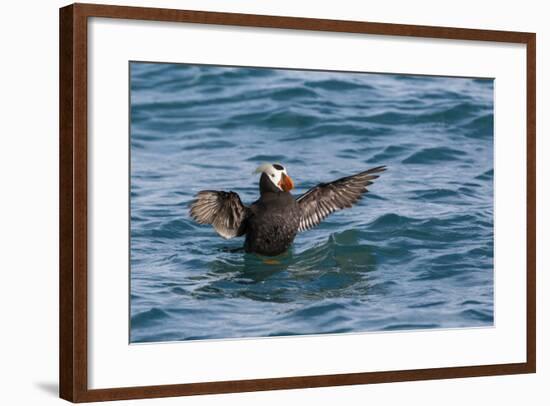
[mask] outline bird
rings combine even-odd
[[[245,236],[244,251],[265,256],[277,256],[287,251],[292,244],[297,234],[314,228],[332,213],[346,208],[350,208],[368,191],[367,187],[386,169],[385,165],[376,167],[326,183],[321,183],[296,198],[290,192],[294,187],[294,183],[284,166],[278,163],[260,165],[253,173],[260,173],[259,186],[260,198],[248,206],[243,204],[238,194],[232,191],[203,190],[198,192],[190,203],[189,216],[198,223],[211,225],[220,236],[226,239]]]

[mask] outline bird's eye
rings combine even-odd
[[[273,174],[271,174],[271,177],[275,177],[275,175]]]

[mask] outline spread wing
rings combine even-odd
[[[386,166],[379,166],[354,175],[342,178],[329,183],[321,183],[308,191],[297,199],[302,213],[299,227],[299,231],[303,231],[308,230],[316,226],[330,214],[338,210],[351,207],[355,203],[361,198],[363,193],[367,192],[367,186],[371,185],[373,180],[379,177],[377,174],[386,170]]]
[[[244,222],[248,209],[241,201],[239,195],[233,192],[213,191],[208,190],[199,192],[191,203],[189,213],[192,218],[200,224],[211,224],[219,235],[227,239],[243,235],[244,233]]]

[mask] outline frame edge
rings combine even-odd
[[[72,402],[82,401],[88,391],[87,378],[87,226],[87,16],[79,5],[73,4],[59,9],[59,165],[59,259],[59,397]]]
[[[536,220],[536,33],[530,33],[527,38],[526,77],[526,145],[527,160],[526,170],[527,196],[526,231],[527,245],[526,249],[527,255],[526,262],[527,274],[526,289],[527,302],[526,351],[527,356],[526,363],[528,372],[536,374],[536,336],[537,332],[536,323]]]
[[[532,34],[528,32],[493,30],[407,24],[373,22],[353,20],[334,20],[319,18],[253,14],[160,8],[97,4],[87,3],[73,3],[76,8],[86,15],[95,17],[178,22],[264,28],[291,29],[314,31],[340,32],[366,34],[416,37],[427,38],[442,38],[446,39],[503,42],[527,43]]]
[[[59,130],[59,254],[59,357],[59,397],[69,401],[75,401],[74,364],[73,354],[74,348],[73,328],[74,324],[73,267],[73,132],[73,97],[74,79],[73,74],[74,54],[73,50],[74,36],[73,22],[74,10],[73,4],[59,9],[59,119],[60,123]]]

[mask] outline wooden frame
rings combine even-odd
[[[161,9],[82,4],[75,4],[60,9],[60,297],[60,397],[73,402],[82,402],[283,389],[436,379],[527,373],[536,371],[536,168],[535,156],[536,100],[535,87],[536,35],[531,33],[498,31],[299,18]],[[518,43],[527,45],[527,96],[526,100],[527,122],[527,214],[527,297],[526,362],[522,363],[344,374],[217,382],[101,389],[88,389],[87,328],[87,67],[87,23],[89,17],[98,17],[274,28],[449,39]]]

